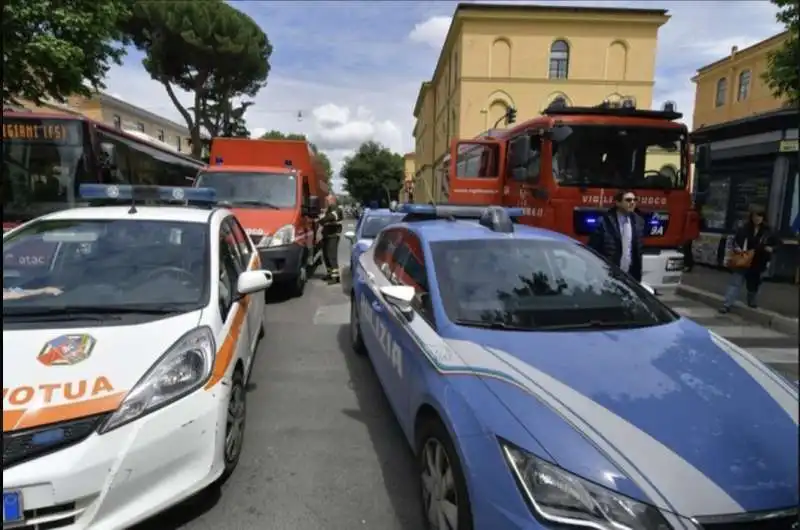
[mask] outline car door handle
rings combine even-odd
[[[374,311],[379,313],[383,312],[383,308],[380,302],[375,301],[371,304]]]

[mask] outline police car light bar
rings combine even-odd
[[[488,208],[499,208],[496,206],[487,205],[485,206],[468,206],[444,204],[435,205],[431,204],[406,204],[398,205],[397,211],[409,215],[443,218],[480,219],[486,212]],[[524,213],[522,208],[502,208],[511,219],[522,217]]]
[[[79,195],[82,200],[95,201],[129,203],[143,201],[169,203],[180,202],[211,205],[216,203],[216,190],[209,188],[195,188],[148,186],[122,185],[88,184],[80,184],[79,189]]]

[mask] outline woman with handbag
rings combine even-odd
[[[720,313],[727,313],[738,298],[743,284],[746,286],[748,307],[757,308],[756,298],[762,281],[762,276],[766,269],[775,246],[775,239],[772,232],[765,222],[765,211],[763,207],[756,205],[750,207],[748,221],[738,229],[733,239],[732,248],[726,257],[726,264],[732,273],[725,297],[724,304],[720,309]]]

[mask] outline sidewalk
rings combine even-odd
[[[800,286],[784,283],[766,281],[762,284],[758,299],[759,309],[752,309],[740,303],[733,308],[734,312],[747,319],[783,332],[796,335],[798,331],[798,315],[800,311]],[[677,289],[680,294],[693,298],[715,307],[721,304],[730,276],[728,271],[697,265],[692,272],[683,274],[681,284]],[[740,296],[744,300],[744,288]]]

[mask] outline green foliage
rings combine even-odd
[[[249,104],[235,108],[231,102],[235,97],[253,96],[266,84],[272,47],[266,35],[252,19],[221,0],[193,0],[189,2],[164,1],[135,1],[132,16],[125,26],[125,30],[137,47],[147,53],[143,63],[150,76],[163,84],[174,104],[184,118],[192,134],[193,155],[198,156],[202,148],[200,137],[201,127],[205,127],[212,136],[242,125],[244,112]],[[173,85],[194,94],[194,105],[187,109],[176,98]]]
[[[782,47],[768,55],[768,68],[762,77],[772,91],[774,96],[787,99],[790,105],[795,107],[800,106],[800,7],[795,0],[771,0],[774,5],[778,7],[777,20],[784,24],[789,33],[789,37]]]
[[[392,152],[381,144],[371,141],[363,143],[354,155],[346,158],[340,174],[345,182],[345,189],[354,200],[366,205],[376,200],[382,207],[387,207],[391,201],[398,199],[398,193],[401,188],[404,174],[404,163],[402,155]]]
[[[326,180],[330,186],[333,173],[332,167],[329,157],[323,152],[319,151],[317,147],[313,142],[309,142],[310,145],[322,166],[326,176]],[[291,133],[287,134],[277,130],[270,130],[262,135],[259,139],[275,139],[298,140],[303,140],[307,141],[307,137],[303,134]]]
[[[39,103],[47,97],[62,102],[72,94],[90,95],[92,90],[83,85],[86,80],[95,90],[105,88],[102,81],[112,63],[120,64],[124,51],[122,44],[123,34],[118,28],[121,21],[127,18],[130,13],[127,0],[72,0],[57,2],[50,0],[4,0],[3,5],[2,29],[3,37],[3,68],[2,95],[3,103],[15,103],[20,98]]]

